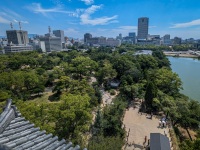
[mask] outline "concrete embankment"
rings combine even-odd
[[[196,58],[200,57],[200,54],[197,52],[192,52],[188,51],[180,52],[181,51],[177,52],[174,52],[164,51],[164,54],[167,56],[181,57]]]

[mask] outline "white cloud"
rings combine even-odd
[[[0,23],[9,24],[10,22],[10,21],[0,16]]]
[[[71,33],[70,34],[74,33],[78,33],[80,32],[72,28],[69,28],[63,31],[66,32],[67,34]]]
[[[6,18],[6,20],[13,20],[11,19],[16,18],[14,17],[9,14],[5,12],[0,12],[0,16],[4,18]]]
[[[194,20],[189,22],[183,23],[179,23],[173,24],[173,26],[169,28],[183,28],[195,26],[200,25],[200,19],[196,19],[198,20]]]
[[[75,25],[79,24],[76,22],[68,21],[67,24]]]
[[[22,18],[22,16],[13,11],[9,9],[1,8],[0,15],[0,23],[9,23],[15,20],[17,19],[15,18],[20,19]],[[25,21],[23,22],[28,22],[26,21]]]
[[[149,28],[156,28],[158,26],[149,26]]]
[[[92,5],[92,6],[88,8],[85,10],[84,10],[83,14],[80,15],[81,23],[82,24],[98,25],[104,25],[112,23],[119,22],[116,20],[118,16],[116,15],[115,15],[111,17],[104,16],[102,17],[91,19],[91,15],[97,11],[97,10],[101,9],[103,5]]]
[[[29,22],[27,21],[19,21],[15,19],[13,21],[16,23],[20,22],[25,24],[29,24]]]
[[[82,37],[84,33],[83,33],[76,29],[72,28],[68,28],[64,30],[66,36],[69,37],[82,38]]]
[[[83,2],[87,5],[90,5],[94,3],[94,0],[80,0]]]
[[[137,30],[139,28],[136,26],[121,26],[117,28],[120,28],[118,29],[129,30]],[[149,28],[156,28],[158,26],[149,26]]]
[[[64,5],[62,1],[60,0],[50,0],[53,4],[57,5],[62,6]]]
[[[62,9],[63,8],[59,6],[52,8],[50,8],[46,9],[42,7],[40,3],[32,3],[32,5],[28,6],[27,5],[27,9],[30,9],[28,10],[35,12],[33,13],[38,13],[43,15],[46,16],[47,16],[48,13],[62,13],[69,14],[71,16],[77,16],[77,13],[76,12],[66,11]]]
[[[22,18],[22,16],[15,12],[9,9],[5,8],[3,9],[6,14],[8,15],[8,13],[10,17],[11,16],[15,18]]]
[[[126,30],[137,30],[137,26],[120,26],[119,29]]]
[[[25,24],[29,24],[29,22],[27,21],[20,21]]]

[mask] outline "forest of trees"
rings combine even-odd
[[[7,98],[12,98],[14,102],[24,117],[48,132],[71,141],[75,144],[78,144],[91,150],[109,150],[113,147],[120,150],[124,143],[125,132],[122,126],[122,117],[126,108],[131,100],[135,98],[141,98],[145,99],[142,111],[155,113],[162,111],[170,117],[174,127],[180,126],[186,129],[191,129],[199,134],[200,113],[200,106],[199,102],[192,100],[178,92],[182,87],[182,83],[178,75],[172,72],[169,61],[161,50],[165,47],[152,48],[153,52],[152,56],[148,55],[133,55],[136,50],[140,50],[140,47],[127,45],[123,45],[113,51],[111,47],[90,48],[85,52],[74,50],[67,52],[53,52],[48,54],[44,54],[36,52],[28,52],[5,55],[0,55],[0,101],[2,107]],[[119,93],[114,100],[112,105],[106,106],[102,111],[99,107],[102,101],[100,88],[111,89],[109,82],[113,79],[120,80]],[[200,134],[197,135],[196,140],[190,141],[180,138],[180,148],[184,150],[188,146],[191,150],[195,150],[200,144]],[[47,89],[51,89],[54,94],[45,99],[41,99]],[[93,125],[92,121],[92,112],[97,110],[97,114]],[[95,77],[98,81],[90,85],[91,77]]]

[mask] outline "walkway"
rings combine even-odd
[[[129,150],[133,150],[134,147],[140,150],[143,149],[143,144],[145,140],[145,136],[147,136],[147,140],[146,141],[148,141],[149,138],[150,140],[150,133],[160,133],[164,135],[165,132],[168,137],[169,137],[169,129],[167,128],[162,128],[158,127],[159,125],[159,119],[158,119],[153,116],[152,119],[148,119],[149,115],[138,113],[138,108],[133,109],[133,108],[128,109],[130,110],[126,110],[123,122],[125,126],[125,128],[127,132],[127,139],[126,137],[127,143],[131,146],[128,146],[124,149]],[[145,145],[147,145],[147,142],[146,143]],[[134,143],[133,145],[131,144]]]

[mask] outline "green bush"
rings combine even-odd
[[[110,92],[111,95],[115,95],[116,94],[115,90],[111,89]]]

